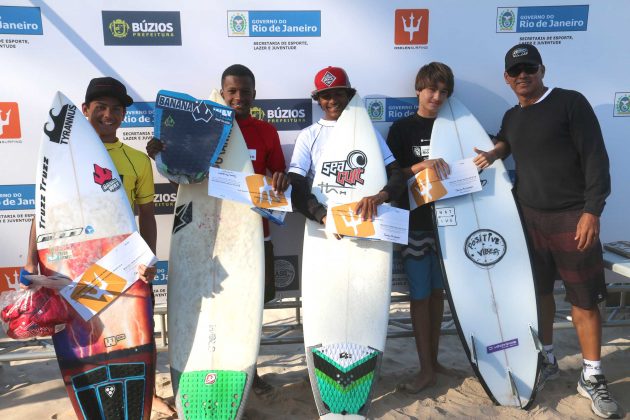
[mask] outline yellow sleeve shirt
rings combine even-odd
[[[148,156],[144,153],[124,144],[117,139],[115,143],[104,143],[121,178],[129,201],[133,209],[137,203],[139,205],[152,202],[154,198],[154,185],[152,167]]]

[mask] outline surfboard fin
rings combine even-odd
[[[478,365],[478,362],[476,348],[475,342],[474,335],[471,334],[470,338],[471,344],[471,362],[476,365]]]
[[[512,393],[517,400],[520,408],[523,408],[522,405],[520,396],[513,377],[512,373],[510,369],[507,370],[507,371],[510,383]]]
[[[530,324],[529,326],[530,332],[532,336],[533,341],[536,348],[540,353],[546,356],[546,352],[543,351],[544,349],[543,345],[537,333]]]

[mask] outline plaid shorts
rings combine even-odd
[[[591,309],[606,298],[606,289],[602,251],[602,247],[599,239],[588,249],[582,252],[577,250],[577,241],[574,239],[578,222],[582,214],[582,210],[553,211],[541,211],[521,205],[522,212],[530,242],[533,269],[537,287],[538,294],[542,296],[553,293],[555,279],[562,278],[566,291],[566,300],[575,306],[585,309]]]

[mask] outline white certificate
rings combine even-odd
[[[155,264],[158,260],[138,232],[134,232],[99,260],[88,268],[84,273],[74,279],[72,283],[60,290],[60,293],[66,300],[80,315],[83,319],[87,321],[106,307],[129,288],[138,278],[138,266],[142,264],[149,266]]]
[[[292,211],[291,198],[291,186],[284,192],[274,192],[272,188],[272,178],[267,176],[256,174],[247,174],[240,172],[211,167],[209,171],[208,195],[218,198],[234,201],[265,209],[288,212]]]
[[[425,204],[442,199],[454,197],[474,192],[481,191],[482,188],[477,167],[470,158],[449,163],[450,171],[448,178],[441,180],[437,173],[431,168],[426,169],[421,171],[407,181],[410,207],[410,211]]]
[[[326,222],[326,231],[330,233],[336,233],[345,236],[388,241],[407,245],[408,241],[408,231],[409,211],[385,205],[381,205],[377,207],[377,216],[372,220],[363,221],[361,215],[355,214],[354,210],[357,202],[328,206]]]

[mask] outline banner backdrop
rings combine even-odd
[[[304,2],[286,1],[159,1],[0,1],[0,273],[0,291],[17,287],[17,273],[25,258],[30,220],[34,212],[34,189],[37,152],[51,99],[58,89],[80,106],[90,78],[107,75],[124,81],[136,103],[129,108],[119,135],[122,141],[142,151],[152,135],[154,99],[159,89],[184,92],[196,97],[207,97],[213,88],[219,88],[222,70],[234,63],[246,64],[256,75],[257,100],[252,114],[277,126],[288,164],[297,133],[323,114],[309,98],[315,72],[328,65],[343,66],[364,100],[377,129],[385,136],[392,122],[415,111],[414,77],[419,67],[434,60],[448,63],[456,74],[455,95],[472,110],[489,134],[497,133],[503,113],[517,101],[502,77],[504,53],[519,42],[533,43],[540,49],[546,68],[545,85],[579,90],[588,98],[600,121],[611,162],[612,190],[602,220],[602,241],[630,240],[630,227],[625,216],[630,205],[628,190],[630,165],[625,164],[630,126],[630,45],[626,42],[627,26],[618,18],[630,15],[630,3],[623,0],[599,0],[584,4],[561,0],[554,3],[516,0],[472,2],[465,0]],[[276,272],[279,289],[285,294],[298,293],[303,217],[292,213],[283,227],[273,226],[273,240],[277,257]],[[175,191],[155,172],[160,295],[164,294]]]

